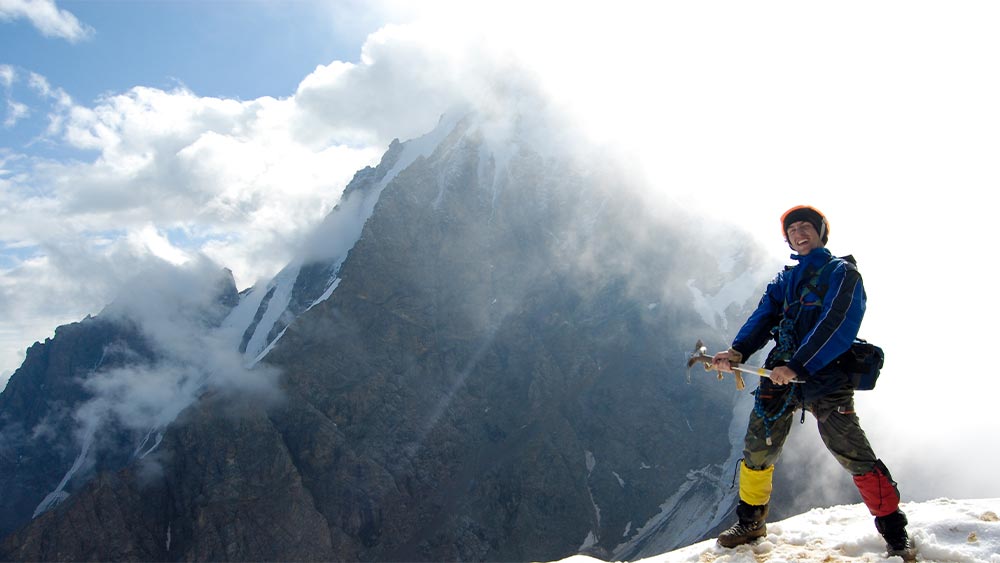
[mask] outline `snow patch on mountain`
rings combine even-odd
[[[87,461],[88,457],[93,441],[96,428],[91,424],[84,429],[82,442],[81,451],[70,468],[63,477],[58,486],[43,499],[36,508],[32,516],[33,519],[58,505],[71,495],[65,490],[72,478],[84,465]]]
[[[587,469],[588,483],[588,492],[591,505],[593,509],[593,513],[597,528],[599,529],[601,524],[601,510],[594,497],[593,490],[589,483],[593,471],[597,464],[596,458],[591,451],[585,449],[585,461]],[[591,530],[581,546],[581,550],[584,550],[595,545],[599,540],[599,536],[595,531]]]
[[[738,489],[732,486],[731,478],[742,454],[745,423],[752,404],[752,395],[742,394],[735,403],[727,437],[731,446],[729,457],[723,464],[708,466],[699,470],[689,472],[686,482],[668,499],[661,504],[659,513],[641,526],[632,538],[616,546],[612,555],[617,558],[635,558],[653,555],[696,541],[703,536],[704,532],[722,524],[729,515],[730,507],[735,505]]]
[[[727,514],[732,503],[733,493],[728,491],[729,485],[722,486],[725,472],[721,465],[713,465],[688,473],[686,482],[668,499],[661,506],[661,511],[638,530],[634,538],[617,546],[613,552],[615,557],[632,558],[656,553],[695,541],[703,536],[705,531],[717,525]]]
[[[328,270],[334,274],[327,280],[319,298],[313,301],[305,310],[329,298],[341,279],[336,275],[348,254],[361,237],[364,226],[373,213],[382,192],[399,174],[420,158],[428,158],[454,130],[462,115],[457,113],[442,117],[437,127],[428,134],[401,144],[402,150],[390,169],[372,186],[346,193],[336,207],[312,233],[300,254],[265,286],[252,288],[226,321],[226,325],[233,328],[240,327],[249,334],[240,333],[247,343],[243,356],[249,366],[264,358],[299,312],[289,311],[294,288],[306,264],[317,262],[329,264]]]
[[[256,358],[261,351],[269,344],[268,335],[280,318],[286,311],[291,300],[292,291],[296,280],[301,270],[301,264],[292,264],[285,268],[268,284],[266,296],[267,301],[265,311],[247,344],[244,358]]]
[[[303,309],[291,310],[294,289],[307,264],[319,262],[329,265],[328,271],[332,272],[321,295],[309,308],[330,297],[341,279],[337,275],[348,254],[362,236],[364,226],[373,213],[383,190],[401,173],[419,159],[431,157],[458,129],[469,115],[461,111],[454,111],[442,117],[435,129],[426,135],[400,144],[400,153],[387,172],[372,185],[346,191],[336,208],[325,218],[308,239],[299,255],[266,285],[251,288],[224,324],[241,337],[246,344],[243,354],[247,365],[253,365],[265,357],[288,326]],[[512,131],[509,124],[481,119],[467,124],[464,133],[480,135],[483,141],[479,149],[479,170],[483,188],[490,190],[493,204],[508,182],[507,166],[521,147],[511,139]],[[432,205],[439,206],[446,194],[443,188]]]
[[[695,309],[708,326],[727,333],[730,325],[723,312],[731,306],[740,307],[747,303],[760,288],[759,277],[757,273],[752,271],[746,271],[711,294],[706,293],[697,287],[699,281],[694,279],[688,281],[687,286],[691,294]]]

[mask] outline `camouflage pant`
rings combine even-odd
[[[854,410],[853,391],[847,390],[824,397],[818,401],[807,405],[807,409],[816,417],[820,435],[827,448],[844,468],[856,477],[871,472],[878,460],[870,445]],[[770,444],[768,444],[764,418],[752,410],[745,438],[744,463],[749,469],[762,470],[774,465],[778,458],[792,425],[796,412],[794,408],[789,408],[770,423]],[[763,401],[765,415],[771,417],[780,412],[786,396],[782,393]],[[785,393],[792,392],[790,387]]]

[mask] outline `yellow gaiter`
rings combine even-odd
[[[772,480],[774,469],[774,465],[762,470],[752,470],[741,462],[740,477],[740,485],[739,492],[741,500],[751,505],[758,506],[768,504],[772,489]]]

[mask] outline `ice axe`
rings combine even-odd
[[[743,373],[757,376],[770,378],[772,371],[765,368],[738,363],[731,363],[730,366],[734,372],[736,386],[739,391],[745,388],[745,384],[741,374]],[[695,350],[692,353],[687,362],[688,372],[688,381],[690,384],[690,368],[699,362],[703,362],[706,371],[713,371],[712,356],[708,355],[706,347],[699,338],[695,346]],[[719,381],[723,379],[723,373],[721,370],[713,370],[717,371]],[[801,383],[797,380],[792,380],[792,383]]]

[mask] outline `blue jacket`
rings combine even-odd
[[[779,273],[767,287],[759,305],[737,334],[732,347],[747,358],[762,348],[773,338],[777,340],[764,365],[769,368],[784,364],[795,371],[798,379],[806,381],[801,385],[802,397],[808,403],[836,391],[850,388],[850,378],[836,367],[835,359],[849,349],[858,333],[866,305],[866,297],[861,277],[853,263],[833,256],[826,248],[817,248],[805,256],[791,255],[799,263]],[[761,393],[765,398],[775,386],[766,378],[761,379]],[[819,275],[812,287],[806,289],[818,271]],[[784,320],[784,330],[778,330]]]

